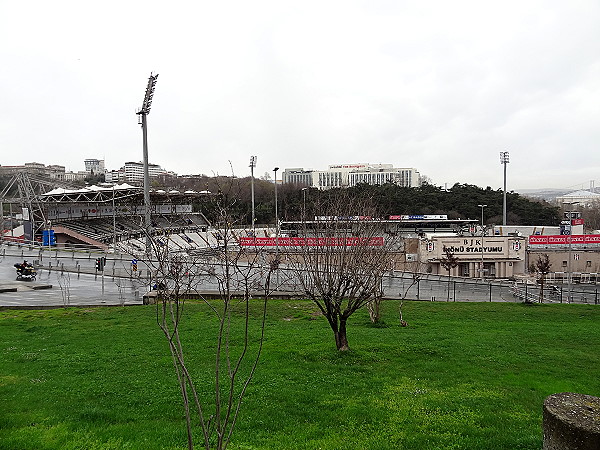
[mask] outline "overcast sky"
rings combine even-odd
[[[509,151],[508,189],[539,188],[588,188],[591,180],[600,180],[600,4],[597,0],[541,1],[383,1],[152,1],[106,0],[99,2],[52,0],[14,1],[0,0],[0,165],[16,165],[31,162],[66,165],[67,170],[84,170],[84,158],[105,159],[107,168],[118,169],[127,161],[142,161],[142,135],[135,112],[140,108],[150,71],[159,75],[151,113],[148,117],[150,162],[181,174],[231,174],[247,176],[250,155],[257,155],[256,175],[291,167],[324,169],[331,164],[368,162],[415,168],[437,185],[464,183],[501,188],[503,182],[499,151]]]

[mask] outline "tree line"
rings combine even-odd
[[[391,183],[381,185],[371,185],[363,184],[348,188],[323,191],[291,184],[278,185],[278,215],[281,220],[301,220],[303,216],[308,218],[319,213],[316,206],[328,199],[333,202],[343,189],[352,197],[369,199],[380,217],[402,214],[445,214],[452,219],[481,219],[481,209],[478,205],[485,204],[484,221],[488,224],[502,224],[503,194],[502,189],[482,188],[474,185],[458,183],[448,189],[425,183],[420,187],[415,188],[401,187]],[[211,222],[217,218],[217,214],[208,198],[215,195],[224,196],[231,201],[232,212],[250,225],[252,216],[251,177],[242,178],[198,176],[193,178],[166,177],[159,180],[153,180],[153,187],[184,190],[208,191],[212,194],[196,202],[195,209],[204,213]],[[513,225],[559,225],[561,220],[560,208],[542,200],[528,198],[514,192],[507,192],[507,223]],[[258,177],[254,181],[256,224],[273,224],[275,219],[274,183],[270,180]],[[593,229],[600,228],[600,208],[580,208],[589,227]],[[0,179],[0,188],[7,180]],[[234,181],[235,189],[231,188],[230,181]],[[356,215],[363,215],[361,211],[356,211]],[[226,190],[221,186],[229,186]]]
[[[445,214],[451,219],[481,219],[481,209],[478,205],[485,204],[484,219],[485,224],[501,224],[503,211],[503,191],[499,189],[495,190],[490,187],[482,188],[474,185],[458,183],[448,189],[428,184],[415,188],[402,187],[391,183],[381,185],[362,184],[349,188],[321,191],[315,188],[304,188],[298,185],[288,184],[278,185],[278,215],[280,220],[298,220],[320,214],[315,207],[325,201],[336,201],[342,190],[351,197],[369,199],[380,218],[384,218],[390,215],[409,214]],[[554,206],[543,200],[532,199],[513,192],[507,192],[507,223],[513,225],[559,225],[561,220],[559,207]],[[251,197],[251,181],[250,177],[236,179],[236,188],[225,193],[218,187],[224,185],[225,177],[206,177],[187,181],[178,186],[182,189],[207,190],[213,195],[225,195],[230,196],[235,209],[234,213],[245,219],[246,223],[251,223],[252,212]],[[274,184],[268,180],[254,179],[255,201],[255,216],[257,224],[269,224],[275,221],[275,211]],[[200,200],[195,206],[210,219],[214,216],[208,200]],[[355,215],[365,215],[360,211],[356,211]]]

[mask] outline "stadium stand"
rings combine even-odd
[[[55,230],[56,244],[60,246],[86,246],[124,251],[135,254],[145,251],[145,210],[143,192],[141,188],[125,185],[117,185],[109,187],[94,186],[77,190],[55,189],[41,195],[40,203],[44,206],[46,227]],[[172,251],[185,251],[195,248],[207,247],[207,240],[200,237],[201,232],[205,234],[211,225],[203,214],[192,210],[192,202],[200,195],[196,193],[162,192],[151,192],[151,203],[153,210],[151,217],[151,232],[159,245],[168,245]]]

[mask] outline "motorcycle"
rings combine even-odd
[[[36,270],[33,265],[26,263],[17,263],[13,265],[16,269],[17,281],[34,281],[37,274]]]

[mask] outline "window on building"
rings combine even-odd
[[[461,275],[465,277],[469,277],[470,276],[469,267],[469,263],[461,263]]]
[[[562,267],[567,267],[567,262],[568,261],[564,260],[562,262]]]

